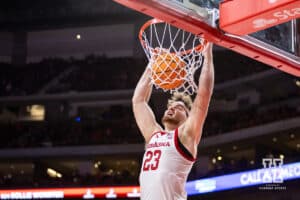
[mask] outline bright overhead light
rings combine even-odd
[[[284,159],[284,155],[282,154],[281,154],[278,156],[282,159]]]
[[[296,80],[295,82],[296,86],[300,87],[300,80]]]
[[[57,172],[56,177],[61,178],[62,178],[62,176],[59,172],[58,174]]]
[[[213,164],[217,163],[216,162],[216,158],[213,158],[212,161]]]
[[[218,156],[217,158],[220,162],[222,160],[222,156]]]
[[[76,37],[77,40],[80,40],[81,39],[81,35],[79,34],[77,34]]]
[[[47,173],[50,177],[55,178],[62,178],[62,174],[51,168],[48,168],[47,171]]]
[[[114,172],[114,170],[113,169],[109,169],[107,173],[108,175],[112,175]]]
[[[56,177],[56,171],[50,168],[47,169],[47,174],[51,177]]]
[[[94,168],[99,168],[102,163],[100,162],[102,161],[96,161],[98,162],[94,163]]]
[[[45,117],[45,107],[42,105],[29,105],[31,106],[27,106],[26,108],[30,115],[30,119],[32,120],[39,121],[43,121]]]

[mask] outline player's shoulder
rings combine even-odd
[[[147,138],[146,139],[145,143],[148,144],[153,137],[154,136],[160,133],[164,133],[165,131],[160,127],[158,127],[155,129],[150,133],[149,133]]]

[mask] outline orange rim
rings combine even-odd
[[[144,41],[142,36],[145,30],[146,29],[150,26],[154,24],[165,23],[166,23],[165,21],[154,18],[152,19],[147,21],[141,28],[139,32],[139,39],[141,43],[141,44],[145,49],[146,47],[145,41]],[[189,49],[185,51],[180,51],[180,55],[183,55],[188,54],[195,49],[195,50],[200,52],[203,51],[204,47],[207,45],[208,41],[203,38],[203,44],[200,44],[196,46],[193,48]],[[171,52],[171,54],[176,54],[173,52]]]

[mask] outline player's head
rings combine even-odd
[[[190,108],[191,110],[192,101],[191,97],[182,93],[174,93],[172,97],[168,100],[167,108],[162,119],[162,122],[165,127],[167,123],[169,123],[178,126],[180,126],[187,118],[189,114]]]

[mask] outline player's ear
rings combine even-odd
[[[186,116],[189,117],[190,111],[187,107],[185,110],[186,112]]]
[[[167,109],[173,102],[173,100],[169,99],[167,105]]]

